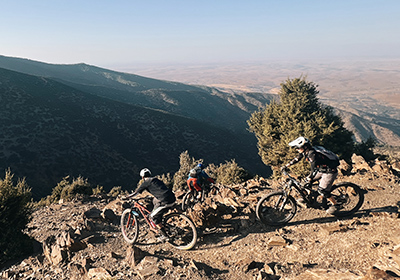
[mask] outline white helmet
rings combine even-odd
[[[140,171],[140,176],[143,177],[150,177],[151,175],[151,171],[147,168],[145,168]]]
[[[310,143],[309,139],[306,138],[302,136],[301,136],[289,143],[289,146],[298,148],[302,148],[303,146],[308,144],[309,146],[310,144]]]

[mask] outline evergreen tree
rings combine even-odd
[[[203,160],[199,161],[192,157],[190,157],[189,152],[186,150],[180,154],[180,169],[174,174],[173,179],[173,190],[175,191],[183,189],[185,190],[187,188],[186,186],[186,182],[190,169],[191,169],[197,165],[197,163],[201,163],[202,161]]]
[[[350,160],[354,147],[353,133],[344,128],[344,124],[340,117],[335,114],[332,107],[321,104],[317,97],[318,94],[317,85],[312,82],[307,81],[303,76],[299,78],[287,79],[282,85],[279,93],[280,101],[273,101],[263,109],[253,113],[251,117],[248,121],[250,131],[254,133],[258,140],[258,144],[259,154],[263,162],[267,165],[278,167],[289,161],[296,155],[296,151],[289,149],[288,143],[300,136],[308,137],[313,145],[319,145],[324,146],[336,153],[343,159]],[[305,162],[297,165],[296,169],[301,172],[305,173],[309,168]]]
[[[17,184],[14,186],[13,175],[10,170],[7,170],[4,180],[0,179],[0,264],[1,264],[8,260],[19,257],[30,252],[32,245],[30,238],[26,235],[23,232],[31,218],[32,209],[31,198],[31,191],[25,180],[18,180]]]

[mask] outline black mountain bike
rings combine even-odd
[[[132,244],[138,241],[146,240],[149,231],[144,230],[143,226],[147,223],[150,230],[157,234],[158,234],[158,229],[150,217],[151,212],[142,204],[136,199],[130,199],[133,200],[133,208],[125,209],[121,216],[121,229],[123,237],[127,243]],[[163,227],[168,239],[168,242],[175,248],[183,250],[188,250],[194,247],[197,241],[197,230],[194,224],[190,218],[183,214],[178,212],[171,212],[164,215],[162,222]],[[141,232],[138,228],[142,228]]]
[[[202,191],[190,190],[183,196],[181,207],[182,211],[187,211],[185,210],[190,209],[197,203],[202,203],[208,195],[214,195],[220,190],[213,184],[203,184],[202,187]]]
[[[313,189],[313,181],[302,183],[298,180],[288,174],[287,170],[283,170],[283,174],[288,177],[280,190],[272,192],[261,198],[256,207],[256,214],[258,219],[262,222],[267,225],[279,226],[287,223],[294,217],[297,211],[297,202],[291,193],[294,191],[298,193],[308,207],[319,209],[328,209],[329,205],[326,198],[320,195],[318,191]],[[337,203],[338,209],[333,215],[338,217],[342,217],[352,215],[360,209],[364,201],[364,193],[358,185],[350,182],[340,182],[332,186],[331,194]]]

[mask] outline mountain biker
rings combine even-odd
[[[163,215],[167,212],[169,208],[175,204],[176,198],[172,190],[167,187],[162,181],[155,177],[151,177],[151,171],[147,168],[145,168],[140,171],[140,175],[144,181],[133,193],[127,196],[126,198],[133,197],[146,190],[154,196],[153,201],[153,209],[150,215],[150,217],[154,222],[158,230],[161,235],[162,240],[166,239],[166,235],[161,223]]]
[[[302,136],[301,136],[289,143],[289,146],[296,148],[299,153],[296,157],[281,169],[284,169],[290,166],[299,162],[303,158],[310,162],[311,169],[311,173],[306,179],[307,181],[316,180],[320,180],[318,190],[318,192],[326,198],[332,205],[325,211],[329,214],[334,214],[338,209],[335,199],[331,195],[331,188],[335,179],[337,178],[338,174],[337,166],[332,164],[330,159],[315,150],[308,139]]]
[[[203,164],[199,163],[196,167],[190,170],[189,175],[187,180],[187,184],[190,190],[196,190],[197,192],[201,192],[202,190],[202,186],[206,183],[215,183],[215,181],[211,178],[209,176],[204,170],[204,168]]]

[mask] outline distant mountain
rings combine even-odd
[[[345,127],[349,130],[353,132],[355,137],[358,142],[364,141],[370,137],[374,137],[381,144],[385,144],[393,146],[400,146],[400,121],[396,119],[390,117],[386,117],[367,112],[356,110],[352,110],[348,111],[340,109],[337,109],[337,112],[345,123]]]
[[[148,167],[158,174],[177,171],[179,167],[179,154],[187,149],[192,157],[205,159],[206,163],[222,163],[233,158],[237,160],[238,164],[252,171],[259,172],[267,171],[257,155],[256,142],[252,135],[237,133],[192,119],[157,110],[134,105],[94,95],[49,78],[28,75],[0,68],[0,170],[6,170],[9,166],[16,177],[25,177],[33,192],[35,199],[49,194],[51,189],[65,176],[69,175],[75,177],[81,175],[92,183],[102,185],[108,188],[120,185],[126,188],[134,187],[138,180],[138,173],[141,168]]]
[[[66,65],[54,65],[25,59],[0,56],[0,67],[27,74],[43,77],[51,78],[79,90],[109,99],[139,106],[162,110],[170,113],[203,121],[241,133],[246,133],[247,126],[246,122],[249,118],[251,113],[270,102],[276,95],[261,93],[244,93],[222,92],[214,88],[202,86],[195,86],[174,82],[164,81],[142,77],[137,75],[118,72],[84,64]]]

